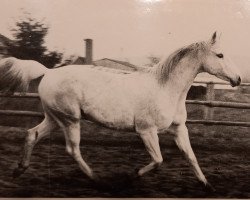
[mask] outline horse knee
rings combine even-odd
[[[192,156],[188,155],[186,156],[192,166],[193,165],[198,164],[198,162],[195,156]]]
[[[79,151],[73,149],[72,152],[72,156],[76,161],[81,159],[81,155]]]
[[[68,146],[66,146],[66,151],[71,157],[72,155],[72,148]]]
[[[66,146],[66,152],[76,160],[78,160],[81,156],[80,152],[79,151],[75,149],[70,146]]]
[[[27,131],[27,133],[25,141],[27,144],[31,144],[35,143],[36,139],[37,139],[38,135],[37,131],[35,131],[31,129]]]

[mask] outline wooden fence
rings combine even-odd
[[[219,121],[213,120],[213,115],[215,106],[216,107],[230,108],[245,109],[250,109],[250,103],[241,103],[231,102],[215,101],[214,99],[215,95],[215,91],[214,87],[216,84],[221,85],[229,85],[225,82],[206,82],[200,81],[194,83],[205,84],[206,84],[207,88],[206,93],[206,101],[194,100],[187,100],[186,103],[187,104],[205,105],[203,120],[187,120],[187,123],[194,124],[215,125],[237,126],[239,126],[250,127],[250,122],[227,121]],[[27,116],[42,117],[44,116],[42,112],[29,111],[7,110],[0,110],[0,115],[17,116]],[[0,93],[0,97],[17,98],[39,98],[39,95],[36,93],[28,93],[24,94],[20,93],[14,93],[13,95],[9,96]],[[242,83],[241,86],[250,86],[250,83]]]

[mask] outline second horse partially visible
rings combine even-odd
[[[39,86],[39,93],[44,110],[45,118],[42,123],[32,129],[28,130],[22,159],[14,174],[16,176],[22,174],[29,165],[31,153],[34,146],[39,140],[52,132],[55,128],[59,127],[63,130],[66,141],[66,150],[75,160],[83,172],[91,179],[95,179],[96,177],[92,170],[83,159],[80,152],[80,118],[89,119],[102,124],[110,128],[121,129],[128,129],[136,131],[140,136],[144,143],[146,148],[152,159],[150,163],[139,170],[138,175],[140,176],[160,166],[163,161],[158,140],[158,133],[167,130],[174,134],[176,143],[191,165],[194,173],[201,182],[206,186],[210,186],[199,166],[190,144],[187,128],[185,124],[187,117],[187,113],[185,103],[187,93],[197,74],[201,72],[207,72],[227,81],[233,86],[239,85],[241,81],[240,77],[227,57],[222,54],[218,47],[216,33],[214,33],[211,39],[206,42],[195,43],[174,52],[169,57],[153,67],[142,72],[136,72],[128,74],[117,74],[98,70],[90,66],[68,66],[50,70],[39,65],[39,74],[32,74],[28,67],[22,67],[22,61],[12,58],[8,58],[0,62],[0,72],[6,74],[8,78],[0,79],[0,84],[5,84],[4,90],[14,90],[14,87],[10,88],[5,83],[10,80],[13,81],[13,86],[20,82],[26,87],[31,79],[44,75]],[[32,68],[36,67],[34,62]]]

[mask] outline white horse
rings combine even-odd
[[[39,86],[39,94],[44,109],[45,119],[37,126],[28,130],[25,145],[23,157],[18,167],[14,172],[14,176],[18,176],[22,174],[29,165],[31,155],[33,147],[39,140],[47,135],[56,128],[60,127],[64,133],[66,141],[66,150],[75,160],[79,165],[80,169],[91,179],[95,180],[97,178],[91,169],[81,156],[79,145],[80,141],[80,118],[89,119],[102,124],[110,128],[119,129],[127,129],[136,131],[141,137],[152,160],[149,164],[139,169],[138,174],[140,176],[160,166],[163,161],[158,140],[158,132],[167,131],[175,135],[175,141],[179,148],[185,155],[198,179],[206,186],[210,186],[199,166],[190,144],[187,128],[185,124],[187,118],[187,114],[185,104],[187,93],[197,74],[201,72],[207,72],[225,80],[230,82],[232,86],[236,86],[240,84],[241,80],[233,65],[226,56],[224,56],[218,47],[216,34],[215,32],[209,41],[196,43],[180,49],[171,54],[168,58],[163,60],[152,68],[146,70],[141,72],[135,72],[128,74],[120,74],[102,71],[92,66],[75,66],[71,65],[55,69],[48,69],[36,62],[32,61],[23,61],[12,58],[3,59],[0,64],[0,87],[2,91],[12,92],[17,87],[27,88],[31,80],[40,76],[43,76]]]

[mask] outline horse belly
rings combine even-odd
[[[134,128],[134,117],[132,109],[120,104],[119,105],[110,103],[111,102],[107,102],[107,104],[103,103],[105,102],[102,98],[102,102],[100,105],[99,103],[94,101],[90,102],[91,103],[85,102],[82,106],[82,115],[83,119],[86,119],[92,121],[97,122],[107,127],[115,129],[128,130],[133,130]]]

